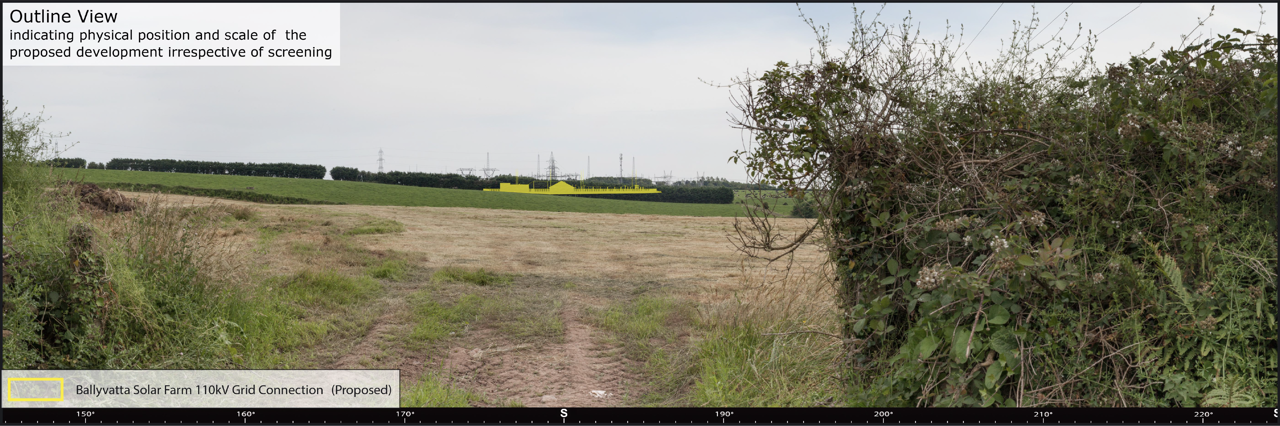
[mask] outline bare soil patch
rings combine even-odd
[[[641,390],[644,381],[631,372],[630,361],[617,356],[618,349],[600,342],[593,327],[581,322],[581,312],[576,306],[564,310],[565,335],[563,342],[539,345],[525,343],[515,344],[493,332],[478,333],[475,338],[450,347],[443,366],[459,385],[499,401],[513,401],[529,407],[607,407],[626,406]]]

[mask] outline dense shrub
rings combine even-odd
[[[1088,73],[1087,61],[1070,70],[1056,67],[1071,46],[1050,53],[1043,67],[1032,70],[1031,29],[1018,33],[1009,51],[982,72],[952,69],[948,45],[935,46],[935,59],[912,55],[912,38],[856,22],[854,41],[842,56],[829,56],[825,37],[811,64],[780,64],[757,79],[743,82],[739,127],[753,131],[756,145],[737,154],[752,176],[817,202],[819,232],[801,235],[825,235],[838,282],[851,390],[874,406],[1135,406],[1260,405],[1276,399],[1276,89],[1275,37],[1264,35],[1247,44],[1248,30],[1108,67],[1104,73]],[[738,245],[751,254],[798,246],[773,232],[769,217],[755,216]]]
[[[808,200],[798,200],[792,210],[792,216],[799,218],[807,218],[812,219],[818,217],[818,212],[813,202]]]

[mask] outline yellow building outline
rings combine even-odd
[[[65,396],[65,384],[63,378],[9,378],[7,385],[7,399],[10,401],[63,401]],[[14,398],[13,395],[12,386],[14,381],[57,381],[59,384],[59,389],[60,395],[56,398]]]
[[[491,188],[484,189],[484,191],[549,195],[582,195],[605,194],[651,194],[660,193],[659,190],[651,188],[642,188],[638,185],[628,187],[610,188],[577,188],[563,181],[553,184],[550,188],[532,188],[527,184],[517,184],[501,183],[499,188],[495,189]]]

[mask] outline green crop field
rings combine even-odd
[[[648,202],[521,194],[416,187],[358,182],[303,179],[212,175],[91,169],[55,169],[63,178],[95,183],[129,183],[245,191],[250,187],[257,193],[360,205],[376,205],[485,208],[519,210],[600,213],[621,213],[690,216],[715,216],[726,217],[743,216],[742,207],[737,204],[697,204]]]

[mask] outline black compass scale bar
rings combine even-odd
[[[1280,412],[1273,408],[1202,408],[1198,409],[1138,408],[1018,408],[1014,409],[950,408],[913,409],[829,408],[397,408],[307,408],[250,408],[242,409],[220,408],[18,408],[3,410],[2,424],[48,424],[53,423],[104,424],[586,424],[644,425],[699,424],[793,424],[1190,424],[1278,424]]]

